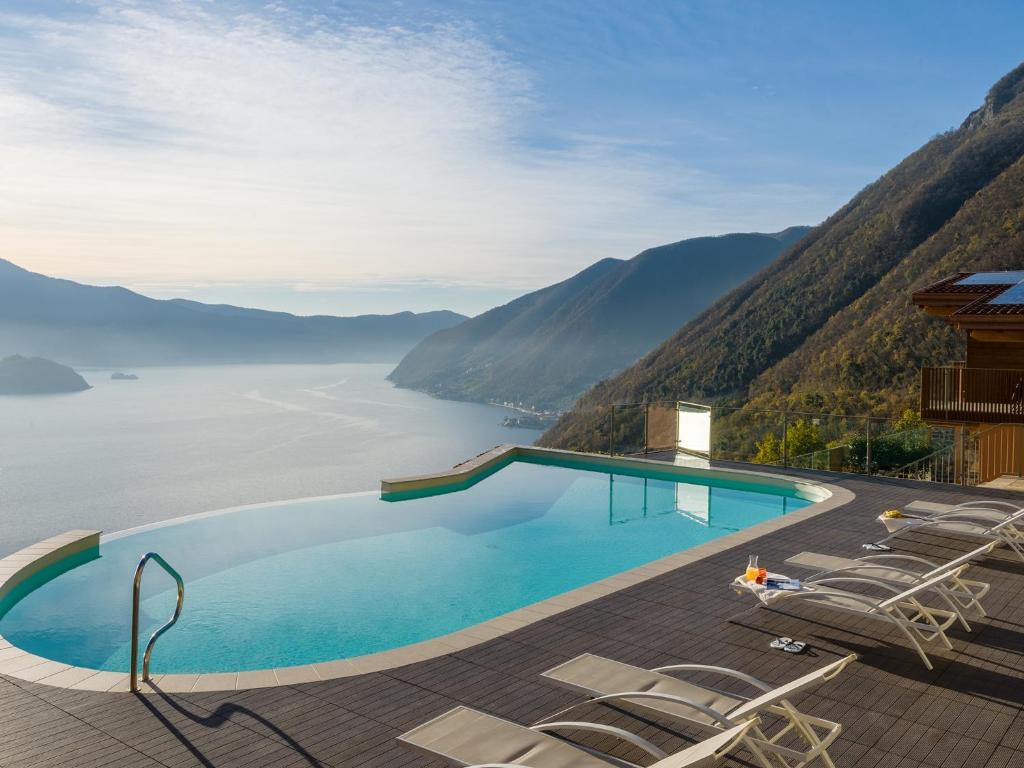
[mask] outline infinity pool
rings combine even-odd
[[[250,670],[313,663],[376,652],[443,635],[809,505],[820,498],[728,480],[679,482],[664,473],[627,469],[618,474],[520,458],[465,490],[394,502],[370,493],[257,506],[104,537],[99,552],[62,562],[37,575],[0,604],[0,635],[27,651],[72,665],[121,671],[128,667],[131,581],[141,554],[156,550],[181,572],[187,585],[184,610],[178,624],[160,639],[153,656],[153,673],[185,673]],[[174,582],[155,565],[145,571],[142,608],[142,641],[173,612]]]

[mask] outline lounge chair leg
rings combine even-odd
[[[755,739],[748,736],[743,738],[742,742],[747,749],[753,754],[757,762],[764,768],[778,768],[768,758],[760,747],[757,745],[756,740],[761,739],[767,742],[767,738],[763,733],[759,727],[754,727]],[[784,768],[789,768],[788,764],[782,761]]]
[[[791,704],[786,699],[779,703],[788,714],[790,720],[811,748],[821,750],[817,753],[816,757],[821,759],[828,768],[836,768],[834,763],[828,754],[827,749],[822,747],[822,741],[813,730],[813,727],[804,722],[800,715],[799,711]],[[809,765],[815,760],[813,758],[800,765]]]
[[[977,614],[977,618],[983,618],[987,617],[987,614],[983,607],[980,603],[977,598],[972,598],[968,604],[969,608],[973,609]]]
[[[936,591],[954,614],[956,615],[961,626],[968,632],[972,631],[971,627],[963,615],[963,609],[959,607],[945,587],[939,587]]]
[[[938,637],[943,646],[948,650],[953,650],[953,645],[946,635],[941,625],[933,615],[930,610],[926,608],[915,598],[911,598],[911,603],[915,608],[919,616],[925,619],[933,628],[934,635]],[[920,630],[915,627],[910,627],[923,641],[927,642],[932,639],[925,636]],[[959,612],[954,614],[959,616]]]
[[[829,755],[826,750],[822,750],[818,756],[827,767],[828,768],[836,768],[835,764]]]
[[[977,597],[973,597],[970,601],[969,605],[977,612],[979,618],[983,618],[987,617],[987,614]]]
[[[886,612],[886,614],[892,622],[905,636],[910,642],[929,671],[933,671],[933,666],[919,642],[905,625],[897,618]]]
[[[953,580],[954,590],[949,590],[951,597],[964,613],[969,612],[976,618],[985,618],[987,614],[981,604],[976,593],[958,577]]]
[[[1003,538],[1002,541],[1007,544],[1008,547],[1013,550],[1022,561],[1024,561],[1024,552],[1018,544],[1014,542],[1007,538]]]

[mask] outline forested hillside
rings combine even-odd
[[[595,447],[603,438],[599,405],[645,399],[687,399],[737,402],[752,408],[787,405],[808,410],[892,414],[916,404],[918,367],[960,360],[961,343],[947,324],[926,316],[911,305],[910,292],[959,269],[971,270],[1021,268],[1024,258],[1024,64],[995,84],[984,102],[959,128],[938,136],[864,190],[761,273],[719,301],[624,373],[591,389],[542,439],[548,446]]]
[[[565,281],[531,293],[429,337],[407,355],[389,378],[397,384],[453,399],[512,401],[547,410],[567,407],[593,383],[630,365],[716,299],[760,270],[809,230],[805,227],[793,227],[775,234],[748,233],[695,238],[646,250],[630,260],[604,259]]]

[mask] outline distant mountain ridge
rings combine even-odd
[[[401,362],[389,378],[399,386],[422,390],[447,399],[520,402],[539,409],[556,409],[568,406],[592,384],[634,362],[689,318],[697,314],[718,297],[761,269],[810,229],[806,227],[793,227],[774,234],[748,233],[694,238],[646,250],[629,260],[603,259],[564,281],[530,293],[423,340]]]
[[[911,292],[962,269],[976,271],[1024,268],[1024,68],[1021,64],[991,89],[983,104],[957,128],[936,137],[859,193],[763,272],[726,295],[632,367],[589,391],[542,439],[542,444],[566,447],[595,447],[603,441],[601,407],[609,403],[659,399],[727,400],[750,408],[769,407],[831,412],[892,414],[917,405],[919,367],[962,360],[962,342],[945,322],[937,322],[911,306]]]
[[[224,305],[210,305],[182,299],[160,300],[149,298],[121,287],[96,287],[37,274],[0,259],[0,355],[17,353],[52,358],[77,365],[102,366],[124,366],[229,363],[395,362],[426,336],[461,322],[466,317],[449,311],[344,317],[304,316]]]

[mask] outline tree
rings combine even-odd
[[[919,413],[913,409],[907,408],[903,413],[900,418],[893,423],[891,430],[892,433],[903,433],[921,429],[928,427],[922,419]]]
[[[873,430],[871,450],[871,471],[885,471],[903,467],[920,459],[941,448],[943,442],[934,443],[932,439],[932,431],[915,410],[907,409],[884,433],[877,423]],[[850,460],[856,467],[865,467],[867,458],[866,436],[857,434],[850,442]]]
[[[825,442],[817,424],[801,419],[789,425],[786,433],[787,453],[789,457],[801,456],[825,448]]]
[[[773,433],[769,433],[764,439],[756,443],[757,447],[757,453],[754,459],[754,463],[760,463],[765,464],[778,462],[781,457],[781,442]]]
[[[788,425],[786,432],[786,454],[791,458],[814,452],[825,448],[825,443],[818,426],[811,421],[801,419]],[[783,449],[783,442],[773,433],[768,433],[761,441],[756,442],[757,452],[754,461],[758,463],[777,463],[782,459]]]

